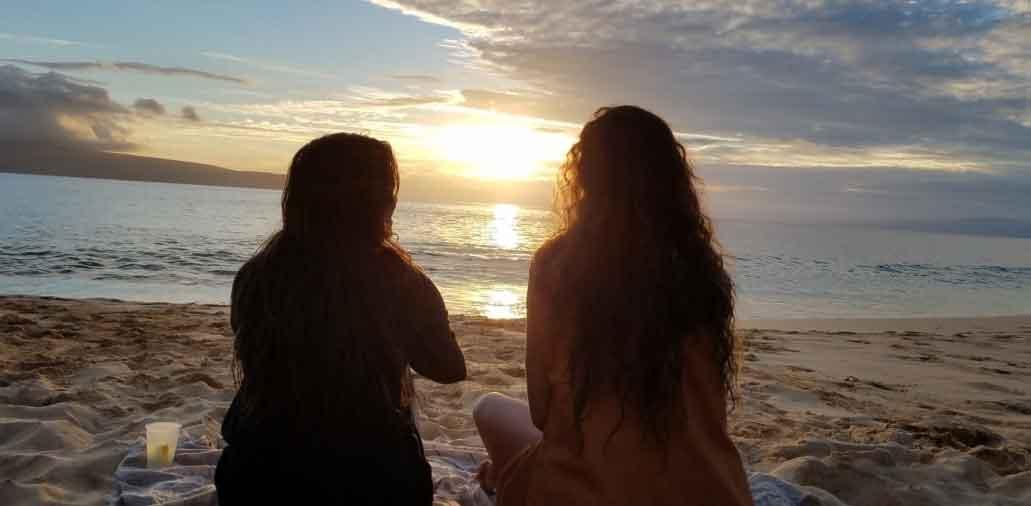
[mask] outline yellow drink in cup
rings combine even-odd
[[[165,422],[146,424],[146,446],[147,468],[153,468],[167,466],[172,464],[177,446],[181,427],[179,423]]]

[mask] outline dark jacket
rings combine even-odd
[[[430,505],[433,498],[431,471],[423,453],[421,441],[410,410],[406,407],[399,413],[403,420],[401,432],[390,436],[347,433],[301,435],[287,426],[296,426],[296,420],[263,420],[260,426],[247,418],[240,409],[238,393],[223,421],[222,434],[227,443],[216,469],[215,481],[221,506],[252,504]],[[464,379],[466,371],[463,355],[450,329],[444,304],[438,290],[420,270],[406,264],[402,294],[393,306],[397,318],[411,324],[397,327],[409,330],[393,337],[404,356],[405,370],[410,366],[421,375],[436,382],[449,383]],[[246,304],[241,304],[251,276],[262,276],[249,262],[237,275],[233,288],[231,322],[236,333],[250,317]],[[361,406],[349,406],[343,409],[361,410]]]

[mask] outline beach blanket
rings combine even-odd
[[[213,479],[215,467],[221,454],[221,449],[212,448],[209,441],[193,439],[184,431],[181,436],[172,466],[149,470],[146,465],[145,443],[142,438],[132,447],[115,471],[115,490],[108,506],[143,506],[155,504],[182,506],[218,506]]]
[[[221,453],[220,449],[212,448],[209,441],[195,439],[184,433],[176,453],[173,465],[157,469],[146,468],[145,446],[142,440],[132,447],[115,472],[115,489],[108,506],[147,506],[157,504],[176,506],[218,506],[213,480],[215,467]],[[478,448],[457,446],[428,440],[425,444],[426,456],[431,465],[436,489],[435,506],[494,506],[493,500],[482,492],[475,479],[476,469],[486,453]],[[750,473],[749,483],[756,506],[810,506],[823,504],[817,498],[795,485],[766,473]]]
[[[142,438],[130,449],[115,471],[115,490],[108,502],[108,506],[147,506],[157,504],[175,506],[218,506],[217,497],[213,482],[215,467],[221,454],[221,449],[213,448],[209,440],[192,438],[184,430],[172,465],[156,469],[146,468],[145,443]],[[479,463],[486,456],[482,449],[457,446],[427,440],[425,444],[426,455],[432,469],[436,490],[435,506],[493,506],[493,501],[484,494],[474,479]]]
[[[753,472],[749,474],[749,484],[754,506],[820,506],[826,504],[816,497],[791,483],[766,473]]]

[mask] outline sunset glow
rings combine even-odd
[[[1031,181],[1031,107],[1026,56],[1031,49],[1029,0],[748,3],[636,2],[519,2],[496,0],[372,0],[303,6],[261,1],[238,6],[200,2],[185,10],[174,2],[122,2],[105,0],[46,8],[31,3],[7,2],[0,24],[0,141],[32,144],[39,150],[0,149],[0,167],[50,165],[55,145],[76,147],[72,168],[89,163],[105,168],[112,153],[202,164],[241,171],[283,174],[297,150],[309,140],[335,132],[359,133],[389,142],[399,162],[402,201],[509,202],[532,207],[550,206],[555,172],[581,129],[599,107],[632,103],[663,116],[684,144],[710,190],[719,189],[715,210],[795,220],[833,212],[851,220],[880,215],[936,220],[949,213],[964,218],[1024,218],[1022,186]],[[843,209],[839,194],[855,187],[874,189],[893,200]],[[1017,194],[1012,200],[981,197],[995,187]],[[123,17],[140,23],[102,23]],[[919,199],[906,194],[919,187]]]
[[[513,123],[467,123],[447,125],[439,128],[430,141],[431,148],[437,151],[442,159],[453,164],[462,175],[484,179],[501,180],[523,180],[539,177],[550,167],[556,166],[572,143],[572,138],[561,133],[545,132],[528,125]]]

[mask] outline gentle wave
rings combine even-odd
[[[0,175],[0,207],[6,219],[0,221],[0,293],[226,303],[234,274],[275,229],[279,221],[276,193],[250,190],[185,187],[28,176]],[[738,286],[740,317],[975,315],[1031,313],[1031,240],[939,235],[901,230],[763,224],[728,221],[718,227],[721,242],[732,254],[729,264]],[[399,240],[438,285],[452,313],[508,318],[524,316],[527,273],[534,250],[552,234],[551,217],[545,212],[493,205],[448,205],[401,203],[394,218]]]

